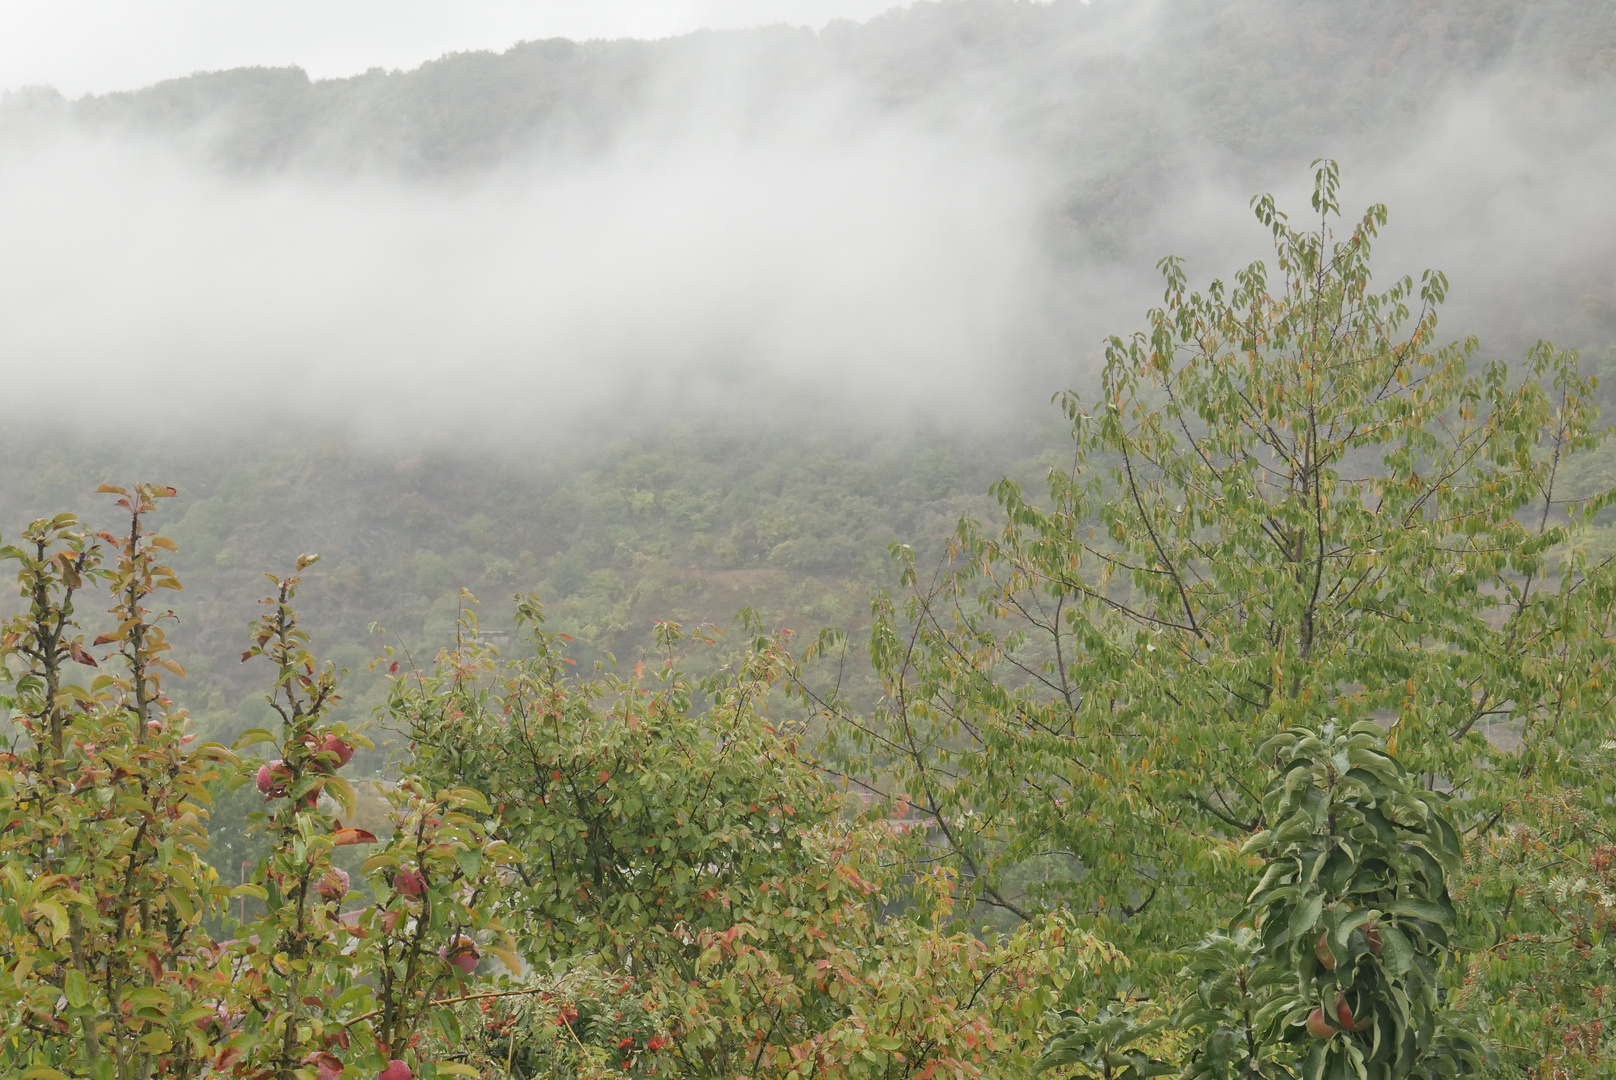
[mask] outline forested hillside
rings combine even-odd
[[[501,53],[460,53],[412,70],[313,82],[297,69],[250,69],[193,75],[139,90],[67,102],[42,89],[10,93],[0,111],[11,155],[60,126],[169,141],[233,174],[384,171],[438,184],[511,165],[606,154],[614,144],[646,138],[676,141],[708,128],[759,138],[832,89],[871,113],[903,114],[947,130],[965,128],[1050,166],[1046,241],[1069,266],[1135,276],[1180,246],[1159,230],[1209,177],[1243,192],[1295,180],[1312,157],[1327,152],[1374,179],[1392,161],[1417,161],[1436,114],[1462,97],[1502,86],[1505,131],[1549,156],[1596,160],[1613,137],[1599,110],[1616,88],[1616,12],[1598,2],[1378,3],[1031,3],[976,1],[916,4],[859,25],[699,34],[664,41],[528,42]],[[343,425],[283,432],[272,419],[229,441],[169,430],[139,445],[139,471],[182,488],[174,530],[189,577],[184,628],[215,660],[194,674],[199,712],[227,720],[248,692],[230,676],[231,631],[248,617],[251,572],[274,568],[304,549],[325,554],[308,615],[354,669],[374,649],[363,629],[374,621],[428,649],[444,640],[463,587],[498,605],[516,588],[539,590],[584,648],[636,656],[654,616],[723,623],[746,604],[803,626],[848,624],[869,584],[885,579],[889,543],[933,543],[1005,472],[1035,476],[1041,454],[1060,453],[1059,425],[1044,402],[1056,389],[1087,384],[1099,335],[1131,331],[1138,308],[1101,323],[1076,280],[1066,299],[1090,336],[1046,345],[1012,414],[884,421],[840,420],[831,396],[821,416],[733,417],[720,401],[672,416],[601,416],[557,446],[489,453],[431,434],[356,441]],[[1448,332],[1478,333],[1494,355],[1516,355],[1540,335],[1581,350],[1595,373],[1616,353],[1616,232],[1584,229],[1565,234],[1533,266],[1439,265],[1457,279]],[[3,519],[16,524],[134,466],[121,439],[41,429],[13,414]],[[1509,261],[1527,224],[1473,223]],[[1391,236],[1429,237],[1394,204]],[[1485,180],[1470,194],[1479,200],[1506,180]],[[1190,239],[1204,257],[1215,236]]]
[[[202,457],[187,443],[148,446],[132,460],[115,445],[84,437],[71,450],[13,437],[5,513],[19,521],[43,505],[76,506],[93,521],[98,501],[85,489],[85,476],[160,471],[184,492],[164,530],[181,545],[173,561],[186,583],[172,637],[192,656],[183,697],[211,738],[261,719],[263,687],[237,661],[266,569],[281,569],[301,552],[318,553],[322,562],[306,574],[303,614],[330,656],[355,673],[347,683],[356,721],[373,702],[368,664],[381,648],[372,623],[423,659],[453,639],[464,588],[475,595],[490,631],[507,631],[515,592],[536,592],[545,599],[553,624],[574,636],[574,657],[591,663],[610,651],[631,667],[649,646],[651,621],[661,617],[729,629],[738,610],[753,606],[769,621],[808,631],[863,622],[869,585],[889,578],[889,545],[914,541],[931,553],[961,514],[982,511],[996,470],[1030,451],[1010,440],[905,436],[876,441],[817,440],[803,431],[719,433],[706,426],[520,460],[427,447],[391,453],[304,431],[284,445],[239,447]],[[1035,477],[1042,468],[1026,459],[1020,471]]]

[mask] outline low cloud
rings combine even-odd
[[[746,410],[795,400],[893,415],[977,408],[1048,343],[1041,321],[1050,277],[1039,239],[1043,201],[1034,169],[918,129],[885,123],[832,139],[826,133],[623,143],[607,154],[563,165],[514,167],[452,184],[417,184],[371,175],[340,179],[295,171],[274,177],[228,178],[166,145],[62,133],[13,152],[0,165],[0,364],[16,411],[49,402],[99,424],[143,410],[229,427],[249,417],[344,419],[362,429],[428,429],[436,434],[528,431],[687,407]]]
[[[1160,295],[1155,260],[1179,253],[1198,286],[1269,252],[1247,204],[1253,191],[1273,189],[1298,224],[1307,223],[1308,159],[1341,158],[1345,213],[1382,200],[1393,215],[1376,259],[1381,282],[1439,267],[1452,279],[1447,333],[1481,333],[1495,355],[1516,356],[1539,335],[1598,350],[1616,335],[1616,212],[1607,196],[1616,150],[1606,83],[1563,84],[1503,59],[1480,76],[1454,77],[1373,139],[1342,121],[1327,134],[1299,121],[1278,150],[1221,150],[1196,87],[1150,97],[1150,42],[1165,33],[1153,4],[1106,7],[942,6],[835,32],[699,36],[657,48],[568,53],[569,77],[620,64],[622,98],[577,96],[555,129],[589,138],[530,138],[495,166],[416,172],[345,149],[344,132],[430,131],[438,148],[458,130],[431,115],[431,83],[356,82],[339,119],[287,136],[308,158],[250,170],[219,167],[220,146],[267,145],[216,137],[245,113],[141,137],[133,124],[72,124],[60,99],[0,142],[0,363],[13,415],[47,408],[102,426],[137,416],[230,433],[250,422],[318,421],[373,435],[492,441],[623,431],[691,411],[740,421],[1013,424],[1056,388],[1085,383],[1105,335],[1132,331]],[[433,79],[525,78],[555,57],[517,54],[425,73]]]

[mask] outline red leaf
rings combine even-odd
[[[111,643],[120,640],[120,635],[116,632],[109,632],[100,635],[93,640],[93,646],[99,646]]]
[[[343,846],[377,842],[377,837],[368,831],[351,827],[338,830],[332,834],[334,845]]]
[[[70,644],[70,652],[73,659],[77,662],[84,665],[94,667],[98,667],[97,663],[83,648],[77,641]]]

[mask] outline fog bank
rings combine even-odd
[[[62,136],[0,165],[0,368],[13,387],[30,387],[98,422],[144,407],[231,424],[254,414],[344,419],[360,428],[429,428],[438,435],[531,429],[676,408],[748,409],[813,398],[843,408],[863,401],[887,416],[976,408],[1040,341],[1049,272],[1039,245],[1040,189],[1018,163],[910,130],[882,127],[829,143],[809,137],[631,147],[566,167],[520,166],[450,187],[416,185],[380,176],[231,178],[207,171],[169,148],[122,139]]]
[[[1376,258],[1382,282],[1434,266],[1452,280],[1446,333],[1480,333],[1494,355],[1517,356],[1540,335],[1602,355],[1616,337],[1616,215],[1607,196],[1616,143],[1616,36],[1585,0],[1506,5],[1489,15],[1447,0],[1417,11],[1371,5],[1340,24],[1315,5],[1273,0],[1023,3],[918,4],[859,26],[696,35],[664,42],[534,42],[503,53],[449,57],[416,71],[312,82],[301,71],[229,71],[75,103],[42,91],[0,104],[0,362],[12,416],[62,412],[102,427],[142,417],[228,435],[252,423],[313,422],[375,437],[492,443],[636,431],[674,416],[735,424],[1017,426],[1055,390],[1091,378],[1105,335],[1130,333],[1160,293],[1155,261],[1179,253],[1197,286],[1268,253],[1248,200],[1268,189],[1304,224],[1313,157],[1341,160],[1346,214],[1385,201],[1393,216]]]

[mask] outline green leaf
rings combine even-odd
[[[350,819],[355,815],[356,797],[355,790],[350,782],[341,776],[333,774],[325,778],[323,790],[334,798],[340,805],[344,819]]]
[[[1412,965],[1415,952],[1407,938],[1395,925],[1383,923],[1377,928],[1382,942],[1381,963],[1391,976],[1400,977],[1407,973]]]
[[[491,811],[487,801],[482,794],[473,789],[467,788],[456,788],[446,792],[443,797],[458,805],[466,806],[481,813],[486,814]]]
[[[1338,955],[1343,957],[1347,955],[1349,939],[1352,931],[1381,917],[1380,910],[1369,908],[1360,908],[1348,913],[1340,920],[1332,934],[1332,942]]]
[[[1384,909],[1388,916],[1406,916],[1424,920],[1445,928],[1450,928],[1453,923],[1453,915],[1449,909],[1440,904],[1420,898],[1408,897],[1389,902]]]
[[[1301,901],[1292,912],[1287,928],[1287,937],[1292,941],[1299,940],[1317,924],[1323,907],[1324,899],[1322,894],[1314,893]]]
[[[89,990],[87,980],[81,971],[75,968],[69,970],[65,977],[63,984],[64,993],[70,1006],[74,1008],[80,1008],[86,1005],[89,1000]]]

